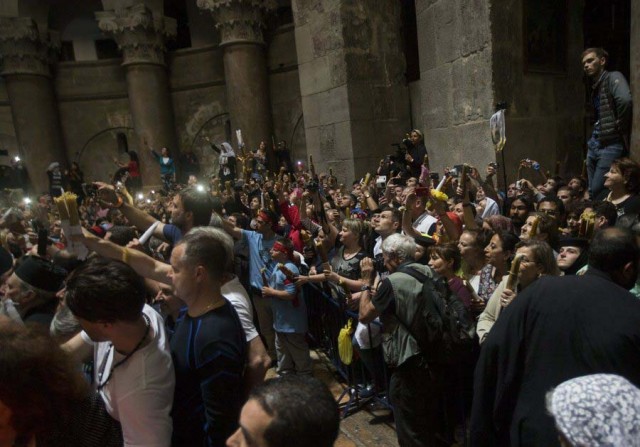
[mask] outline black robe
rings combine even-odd
[[[475,373],[471,428],[472,446],[558,446],[559,442],[553,419],[545,410],[545,396],[550,390],[568,379],[595,373],[611,373],[621,375],[640,387],[640,301],[626,290],[613,283],[607,275],[591,268],[585,276],[543,277],[527,287],[501,314],[484,343]]]

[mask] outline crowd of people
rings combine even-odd
[[[377,171],[346,185],[331,172],[317,173],[312,162],[295,164],[281,150],[270,160],[264,143],[254,151],[224,143],[216,146],[224,160],[217,175],[205,180],[193,170],[183,183],[176,181],[175,165],[165,147],[156,157],[162,168],[162,188],[144,193],[138,180],[83,183],[79,165],[71,168],[83,194],[78,199],[79,231],[62,231],[65,222],[51,198],[68,189],[60,165],[50,166],[51,191],[32,203],[9,203],[0,223],[2,299],[0,310],[0,445],[88,445],[332,446],[339,431],[338,406],[324,384],[314,379],[308,340],[307,292],[320,289],[337,304],[360,315],[352,343],[372,381],[372,393],[386,393],[392,406],[400,446],[450,445],[470,438],[471,445],[637,445],[640,434],[640,286],[638,282],[640,223],[640,164],[626,155],[613,159],[603,179],[604,192],[594,195],[590,177],[550,175],[531,160],[522,160],[518,180],[501,189],[496,183],[497,166],[490,162],[483,172],[467,164],[432,173],[422,133],[414,129],[393,154],[381,160]],[[116,165],[139,176],[138,158],[130,153],[130,162]],[[390,380],[381,379],[377,360],[383,357]],[[74,248],[80,244],[91,252],[85,260]],[[265,374],[272,366],[279,377],[265,382]]]

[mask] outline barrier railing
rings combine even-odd
[[[337,400],[342,411],[343,418],[371,403],[376,403],[391,409],[387,396],[388,382],[388,372],[382,357],[381,345],[370,350],[361,350],[354,342],[354,358],[350,365],[344,364],[340,358],[338,346],[338,339],[341,329],[347,324],[350,319],[354,320],[353,328],[355,329],[358,318],[357,312],[348,309],[345,303],[337,301],[320,287],[315,284],[308,283],[304,286],[309,322],[309,336],[314,347],[325,353],[346,385],[345,389]],[[377,321],[369,325],[381,325]],[[369,340],[369,346],[372,346],[372,340]],[[348,399],[343,401],[348,394]]]

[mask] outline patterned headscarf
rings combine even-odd
[[[565,381],[547,395],[547,407],[554,417],[558,428],[572,445],[595,446],[625,446],[629,447],[640,446],[640,390],[623,377],[610,374],[594,374]]]

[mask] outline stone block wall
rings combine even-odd
[[[634,103],[632,132],[631,143],[631,154],[636,160],[640,159],[640,129],[637,127],[640,122],[640,3],[631,1],[631,19],[630,46],[631,50],[630,59],[630,65],[631,79],[629,80]]]
[[[346,70],[343,51],[344,45],[342,18],[340,12],[340,0],[321,1],[317,0],[293,0],[292,5],[295,27],[296,52],[298,61],[299,79],[305,130],[307,154],[314,156],[314,163],[320,171],[332,167],[337,176],[352,177],[354,172],[348,104],[348,92],[346,84]]]
[[[129,108],[124,71],[118,58],[104,61],[60,63],[58,67],[54,85],[58,97],[62,129],[69,160],[77,160],[83,169],[87,180],[105,179],[117,170],[112,157],[118,157],[123,163],[128,161],[126,154],[118,151],[117,134],[121,132],[127,136],[129,150],[136,150],[141,158],[142,175],[156,175],[146,172],[155,161],[147,155],[147,151],[133,131],[133,123]],[[225,141],[226,104],[221,54],[217,46],[175,51],[168,56],[169,81],[179,147],[171,148],[173,157],[178,157],[180,152],[190,148],[200,159],[204,174],[217,169],[217,156],[203,139],[205,135],[216,141]]]
[[[217,45],[180,50],[171,53],[169,60],[171,97],[173,106],[178,143],[180,152],[192,151],[199,160],[201,178],[218,173],[218,155],[210,146],[205,137],[216,143],[220,143],[228,140],[226,123],[229,119],[226,98],[222,52]]]
[[[440,170],[444,167],[466,162],[479,167],[495,158],[489,130],[488,121],[493,111],[494,97],[492,86],[494,79],[491,62],[492,48],[492,37],[490,27],[490,4],[484,0],[417,0],[416,7],[421,74],[418,88],[412,88],[412,102],[419,101],[420,107],[412,107],[414,127],[423,130],[432,168]]]
[[[18,143],[16,137],[11,110],[6,88],[4,81],[0,77],[0,149],[9,150],[9,157],[0,156],[0,164],[4,165],[8,165],[11,157],[18,155]]]
[[[374,170],[380,158],[391,151],[390,143],[399,141],[410,126],[410,110],[407,87],[404,78],[405,61],[401,50],[399,6],[394,2],[381,1],[353,2],[343,1],[293,0],[293,7],[302,104],[308,153],[313,156],[320,171],[332,168],[336,175],[350,181]]]
[[[492,0],[491,23],[493,38],[493,72],[495,101],[506,101],[509,105],[506,116],[507,136],[505,156],[509,181],[515,180],[517,163],[524,158],[537,159],[544,168],[554,174],[558,163],[560,176],[580,174],[584,153],[584,136],[588,125],[585,121],[585,87],[580,58],[583,47],[583,0],[568,0],[567,41],[567,60],[565,73],[534,73],[525,71],[523,32],[523,0]],[[526,176],[535,182],[536,178],[532,172]]]
[[[306,159],[307,155],[305,131],[305,122],[303,117],[294,26],[291,24],[279,27],[270,38],[267,57],[269,76],[271,107],[273,122],[273,136],[276,141],[285,140],[291,152],[291,156],[293,161]],[[272,142],[268,141],[266,145],[270,146]]]
[[[114,156],[127,163],[128,157],[117,149],[117,134],[121,132],[127,136],[129,150],[136,150],[141,156],[142,175],[156,175],[146,171],[153,162],[133,130],[134,126],[130,112],[124,70],[119,59],[85,62],[65,62],[58,65],[54,79],[56,94],[58,98],[62,131],[69,161],[79,161],[87,180],[105,179],[113,174],[117,168],[113,162]],[[182,151],[192,150],[200,160],[203,177],[218,172],[218,156],[205,140],[205,136],[217,143],[231,139],[235,145],[235,135],[228,135],[227,123],[229,117],[226,99],[222,51],[216,44],[171,52],[167,57],[169,85],[179,147],[170,149],[177,158]],[[306,155],[305,138],[293,27],[289,26],[277,33],[270,42],[269,51],[270,83],[275,136],[286,140],[291,145],[293,157],[304,159]],[[17,149],[10,108],[3,83],[0,81],[0,145],[17,154]]]
[[[399,142],[410,129],[410,108],[408,96],[408,88],[405,78],[406,63],[403,51],[400,29],[401,25],[401,16],[398,2],[390,2],[382,0],[363,2],[343,2],[342,15],[345,21],[344,34],[347,71],[349,104],[352,126],[352,142],[355,179],[363,177],[366,172],[374,172],[380,159],[394,150],[390,144]]]
[[[579,172],[583,137],[585,130],[583,77],[578,59],[582,48],[582,14],[583,0],[569,0],[568,5],[568,58],[566,74],[529,73],[525,71],[523,35],[523,0],[416,0],[421,73],[419,87],[412,86],[412,103],[419,99],[419,106],[412,106],[414,126],[423,128],[432,166],[437,169],[465,162],[477,166],[482,172],[489,161],[497,161],[502,164],[501,156],[496,157],[489,130],[489,121],[497,102],[508,102],[506,127],[507,141],[505,156],[508,178],[515,178],[517,164],[523,157],[536,159],[553,173],[557,162],[562,165],[561,173]]]
[[[120,132],[127,134],[130,150],[141,151],[131,129],[133,125],[129,109],[125,80],[119,59],[87,62],[69,62],[61,63],[57,66],[54,82],[60,117],[60,123],[69,161],[77,161],[84,172],[86,181],[99,180],[110,178],[117,168],[112,159],[118,155],[116,135]],[[123,162],[128,161],[127,157],[120,157]]]

